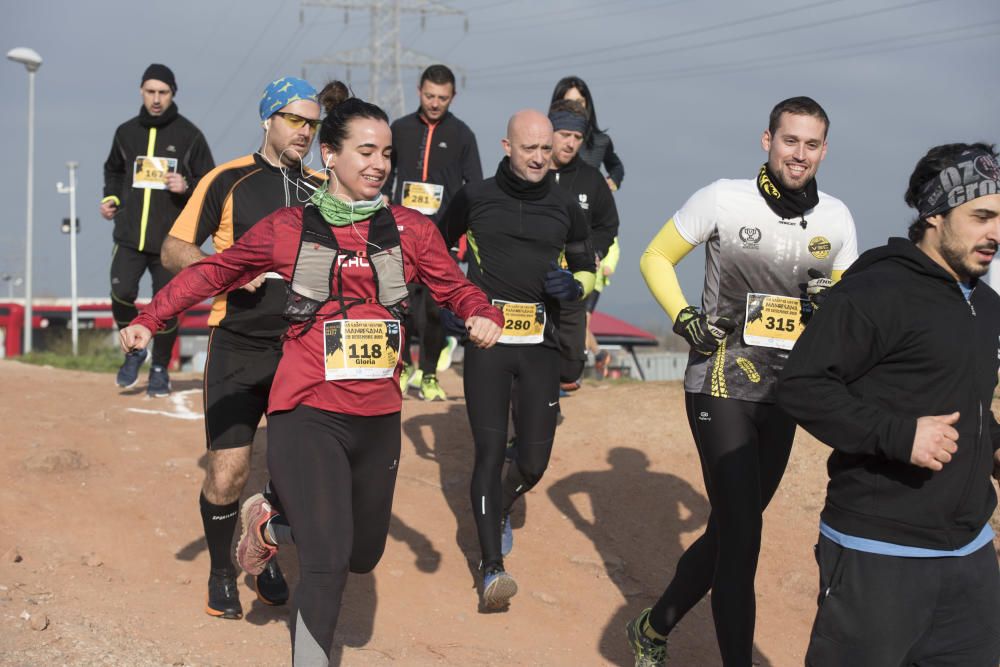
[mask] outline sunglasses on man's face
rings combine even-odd
[[[322,121],[318,119],[308,119],[292,113],[277,111],[273,115],[281,116],[290,127],[294,129],[299,129],[308,124],[312,131],[316,131],[319,127]]]

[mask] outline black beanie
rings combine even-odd
[[[175,95],[177,87],[173,72],[165,65],[154,63],[149,66],[143,74],[140,86],[150,79],[158,80],[166,83]]]

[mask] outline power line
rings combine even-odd
[[[825,26],[850,21],[942,1],[940,0],[915,0],[901,4],[837,17],[819,21],[815,21],[763,31],[684,46],[671,47],[629,55],[603,56],[596,60],[584,60],[577,63],[579,65],[592,65],[603,66],[619,62],[651,57],[724,45],[766,37],[773,37],[778,33],[782,34],[805,29],[813,30]],[[526,72],[533,73],[565,68],[561,66],[552,66],[547,63],[554,59],[550,58],[543,64],[537,63],[531,67],[509,68],[503,72],[492,75],[482,73],[479,78],[494,78],[510,76],[518,76]],[[592,50],[589,55],[594,55]]]
[[[330,56],[306,59],[303,66],[321,64],[346,66],[349,84],[351,67],[367,68],[369,73],[369,100],[385,109],[393,117],[403,116],[405,104],[401,73],[402,68],[423,68],[433,63],[431,57],[403,48],[400,38],[400,14],[405,13],[415,13],[420,15],[422,27],[428,15],[451,15],[464,17],[465,13],[435,0],[301,0],[301,5],[329,9],[344,9],[346,21],[351,10],[367,10],[370,15],[370,37],[367,46],[338,52]],[[464,25],[468,30],[468,18]]]
[[[282,0],[277,9],[270,19],[266,22],[257,38],[250,42],[250,47],[236,68],[234,73],[228,78],[225,84],[210,106],[206,115],[210,116],[218,104],[226,94],[238,74],[254,52],[259,49],[259,44],[265,35],[282,11],[287,0]]]
[[[689,36],[761,21],[774,21],[774,12],[770,12],[752,17],[725,22],[704,27],[659,35],[652,38],[631,41],[625,44],[613,45],[601,47],[601,51],[612,52],[627,48],[653,43],[661,43],[666,40],[676,38]],[[507,69],[524,65],[536,65],[538,61],[530,60],[486,66],[471,71],[478,74],[498,69]],[[594,47],[586,50],[573,52],[546,58],[546,62],[557,60],[577,59],[583,57],[593,57],[595,52]],[[847,0],[820,0],[816,2],[784,11],[784,15],[794,14],[820,6],[836,4]]]
[[[634,83],[641,81],[665,81],[721,74],[727,74],[756,69],[762,66],[782,67],[828,61],[859,56],[874,55],[958,41],[965,39],[977,39],[998,34],[998,29],[974,35],[963,34],[952,37],[928,41],[922,38],[996,25],[1000,25],[1000,21],[967,25],[949,29],[937,29],[890,38],[885,38],[843,46],[830,47],[811,51],[809,55],[817,57],[800,58],[790,61],[784,56],[772,56],[751,61],[733,62],[665,72],[662,76],[650,73],[615,79],[605,82],[606,86]],[[921,39],[920,43],[886,47],[886,43],[914,40]],[[834,55],[823,56],[818,54],[831,53]]]
[[[272,78],[272,74],[277,66],[286,60],[295,47],[304,42],[315,29],[317,25],[313,24],[305,26],[301,21],[291,35],[284,40],[284,48],[280,50],[278,54],[256,80],[254,88],[248,91],[239,104],[235,106],[231,116],[218,140],[220,144],[225,140],[236,125],[237,118],[246,111],[247,107]],[[332,43],[338,43],[340,38],[348,29],[346,25],[341,33],[332,39]],[[301,33],[301,38],[297,36]]]
[[[674,0],[670,2],[655,0],[645,6],[628,9],[620,8],[628,2],[636,2],[642,0],[620,0],[611,6],[606,0],[602,1],[580,6],[575,6],[571,9],[551,10],[534,14],[519,16],[508,21],[490,22],[485,30],[475,30],[476,36],[500,32],[507,32],[516,27],[523,27],[525,22],[557,16],[563,17],[553,23],[553,31],[566,24],[612,16],[617,17],[643,11],[658,10],[693,0]],[[580,14],[584,11],[597,9],[597,13]]]

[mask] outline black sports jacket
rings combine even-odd
[[[114,240],[119,245],[152,254],[159,254],[162,242],[196,186],[199,179],[215,166],[208,144],[200,130],[184,117],[177,114],[173,104],[165,114],[173,110],[172,119],[158,127],[147,124],[145,114],[130,119],[117,128],[109,155],[104,165],[104,197],[116,197],[120,201],[114,220]],[[167,190],[138,188],[133,187],[134,164],[138,156],[151,156],[177,159],[177,172],[187,179],[189,189],[183,194],[172,193]]]
[[[418,111],[398,119],[391,124],[393,141],[392,160],[392,171],[383,188],[383,193],[390,197],[394,204],[403,205],[403,183],[409,181],[431,183],[443,186],[443,197],[438,212],[427,216],[436,221],[440,219],[451,200],[464,184],[481,181],[483,177],[479,153],[475,136],[467,125],[448,111],[436,124],[429,124]]]
[[[619,218],[613,195],[603,176],[599,170],[583,162],[580,158],[576,157],[570,163],[554,172],[554,182],[569,194],[571,199],[576,201],[588,222],[591,233],[591,239],[596,253],[602,258],[606,256],[611,245],[618,234]]]

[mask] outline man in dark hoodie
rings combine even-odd
[[[606,256],[618,233],[619,217],[612,192],[600,171],[581,160],[579,153],[589,121],[586,109],[577,102],[570,100],[558,100],[551,105],[548,116],[553,125],[553,148],[550,166],[555,184],[567,192],[578,205],[589,224],[595,255],[595,265]],[[579,301],[562,303],[559,326],[561,355],[560,380],[563,389],[571,391],[579,388],[579,382],[586,360],[587,303]]]
[[[143,104],[138,115],[118,126],[104,169],[104,195],[100,204],[100,214],[107,220],[114,220],[114,247],[110,274],[113,317],[120,328],[126,327],[138,314],[135,304],[142,275],[147,271],[151,273],[154,294],[165,286],[173,275],[160,262],[161,244],[201,177],[215,167],[211,152],[201,131],[179,113],[173,99],[178,88],[172,71],[164,65],[152,64],[143,73],[140,89]],[[175,319],[156,335],[147,393],[154,397],[167,395],[171,392],[167,367],[177,335],[177,323]],[[139,370],[146,357],[145,349],[128,353],[116,377],[116,384],[124,389],[137,384]]]
[[[834,449],[827,464],[830,477],[817,548],[820,577],[819,607],[806,660],[812,666],[953,665],[995,667],[1000,659],[1000,575],[989,521],[997,500],[989,475],[1000,478],[1000,428],[990,409],[1000,364],[1000,298],[983,280],[1000,242],[1000,172],[993,147],[985,144],[950,144],[932,148],[915,166],[904,200],[919,213],[909,229],[909,240],[897,238],[862,255],[824,300],[815,318],[794,347],[778,385],[778,404],[808,431]]]

